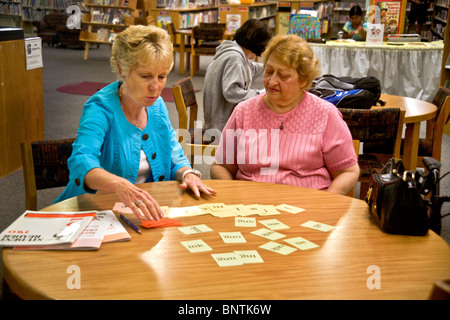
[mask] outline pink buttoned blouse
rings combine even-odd
[[[323,190],[328,188],[332,181],[330,172],[342,170],[354,165],[357,161],[351,134],[338,109],[330,103],[306,91],[304,98],[297,107],[284,114],[277,113],[268,108],[263,100],[263,95],[244,101],[237,105],[229,119],[222,133],[219,147],[216,153],[216,160],[219,164],[223,163],[237,165],[238,169],[235,178],[241,180],[250,180],[260,182],[285,184]]]

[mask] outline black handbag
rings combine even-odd
[[[416,179],[419,179],[419,173],[414,171],[406,171],[401,160],[392,158],[385,165],[379,173],[372,174],[369,183],[369,188],[367,193],[366,200],[369,206],[369,210],[376,223],[382,231],[388,233],[406,235],[423,235],[427,234],[429,227],[429,222],[427,206],[420,193],[420,188]]]

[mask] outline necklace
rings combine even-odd
[[[303,92],[301,91],[298,99],[294,99],[296,100],[292,103],[284,107],[282,107],[283,112],[276,111],[281,109],[279,107],[275,107],[270,100],[267,95],[265,95],[264,100],[264,101],[269,108],[270,109],[275,112],[281,114],[279,113],[283,114],[288,112],[295,108],[302,100],[303,98]],[[283,121],[284,121],[286,117],[285,117],[281,119],[281,123],[279,129],[283,131],[284,127]],[[283,110],[286,109],[286,111]]]
[[[128,112],[125,106],[125,103],[124,98],[122,95],[122,86],[121,86],[118,91],[119,99],[122,109],[128,121],[134,125],[135,126],[139,128],[142,120],[141,113],[139,115],[137,122],[134,124],[132,120],[131,122],[131,117]]]

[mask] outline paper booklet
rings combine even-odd
[[[52,212],[30,211],[26,211],[0,234],[0,246],[42,246],[68,244],[73,243],[93,219],[98,211],[68,212]]]
[[[102,243],[106,243],[123,241],[127,241],[131,239],[131,237],[116,216],[112,211],[110,211],[113,217],[104,237]]]
[[[105,211],[99,211],[94,218],[73,243],[63,245],[41,246],[26,246],[14,247],[14,250],[98,250],[103,243],[108,242],[123,241],[130,240],[131,237],[111,210],[107,210]]]

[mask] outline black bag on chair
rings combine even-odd
[[[391,158],[379,173],[372,174],[369,184],[369,188],[366,199],[369,206],[370,213],[381,230],[387,233],[407,235],[425,235],[428,231],[429,227],[429,223],[427,206],[420,193],[416,178],[419,174],[414,171],[405,171],[402,160]]]

